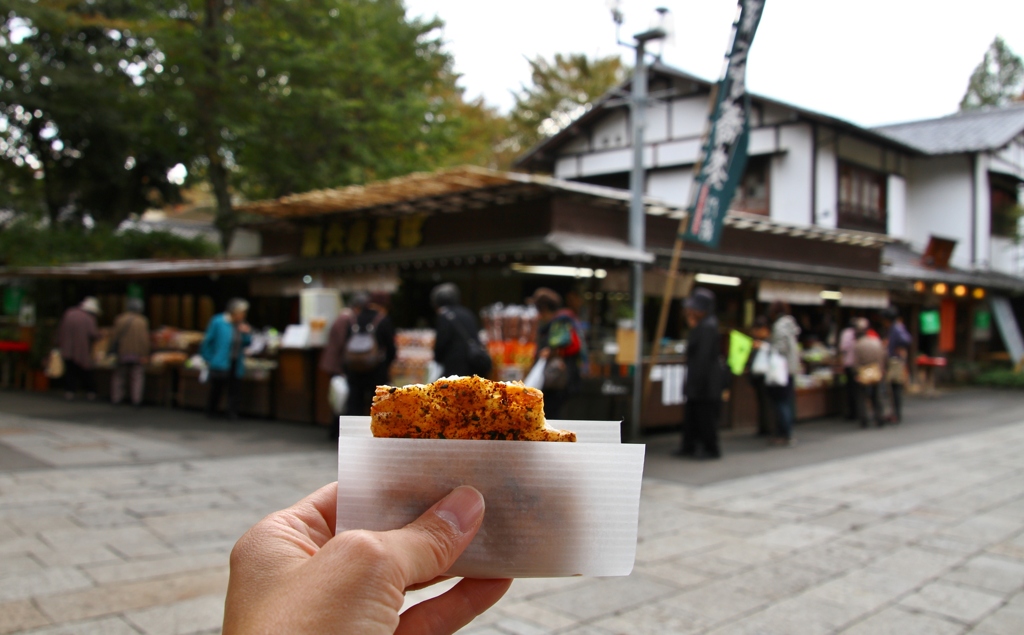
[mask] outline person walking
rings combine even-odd
[[[73,400],[79,390],[83,390],[88,400],[95,400],[97,389],[93,373],[94,363],[92,346],[99,337],[97,318],[101,313],[99,302],[95,297],[88,296],[79,305],[66,309],[57,328],[56,343],[65,364],[64,384],[65,388],[65,399]]]
[[[141,298],[129,298],[126,303],[126,310],[116,318],[111,335],[111,348],[117,359],[117,366],[111,378],[111,402],[116,405],[121,403],[125,396],[125,385],[128,384],[131,403],[138,408],[142,405],[145,381],[145,365],[150,354],[150,336],[149,321],[143,314],[144,305]]]
[[[697,286],[684,303],[685,317],[690,329],[687,340],[686,355],[687,372],[685,385],[684,426],[680,455],[687,457],[695,457],[700,449],[708,459],[719,459],[721,455],[717,426],[720,417],[725,375],[722,360],[717,318],[715,314],[715,294],[708,289]]]
[[[207,406],[207,415],[212,417],[218,412],[220,399],[226,390],[227,396],[226,417],[237,420],[238,414],[240,380],[245,371],[244,362],[244,350],[251,342],[251,328],[245,320],[250,305],[245,299],[233,298],[227,304],[225,312],[214,316],[210,322],[200,348],[200,353],[209,368],[210,391]]]
[[[774,436],[775,426],[773,419],[773,406],[768,393],[765,374],[761,372],[754,372],[754,361],[757,355],[753,353],[748,362],[748,378],[754,390],[757,404],[757,437],[769,437]],[[771,334],[770,326],[766,316],[757,316],[749,333],[754,341],[753,345],[754,351],[767,350],[771,348],[769,342]]]
[[[537,349],[536,360],[547,359],[544,376],[544,386],[545,416],[549,419],[563,418],[565,405],[569,397],[579,392],[582,383],[580,361],[584,351],[582,334],[575,314],[569,309],[562,309],[562,296],[550,288],[541,287],[536,290],[529,300],[538,311]]]
[[[890,307],[883,314],[883,322],[887,329],[887,350],[888,360],[885,380],[888,384],[891,398],[892,414],[887,420],[898,425],[902,420],[902,402],[903,390],[908,378],[908,372],[907,365],[912,341],[912,337],[905,325],[899,312],[895,307]]]
[[[884,377],[886,356],[884,346],[879,338],[871,334],[869,321],[865,318],[857,318],[855,325],[857,339],[854,349],[856,372],[856,379],[859,390],[858,413],[862,428],[869,428],[870,421],[868,413],[868,407],[870,404],[871,416],[880,428],[884,425],[879,389]]]
[[[839,348],[846,381],[846,419],[851,420],[857,420],[859,415],[858,404],[859,398],[859,389],[856,379],[856,367],[854,353],[854,349],[856,342],[856,330],[854,326],[856,318],[852,318],[848,326],[840,334]]]
[[[350,389],[346,415],[361,416],[369,415],[373,395],[377,385],[387,384],[389,379],[389,369],[396,356],[395,335],[394,326],[380,297],[377,302],[371,302],[370,296],[365,293],[357,293],[350,303],[355,316],[346,342],[343,365]]]
[[[785,303],[777,301],[770,305],[768,313],[772,326],[770,344],[773,351],[781,355],[786,360],[786,384],[769,386],[769,395],[774,405],[777,425],[776,435],[768,442],[773,445],[795,445],[795,439],[793,435],[793,427],[795,419],[795,392],[794,379],[800,370],[800,356],[797,338],[801,331],[795,319],[790,315],[789,308]]]
[[[468,376],[472,375],[487,376],[490,371],[489,363],[485,369],[483,361],[490,362],[489,356],[485,361],[482,356],[475,364],[471,354],[471,347],[475,347],[479,353],[483,346],[479,339],[479,325],[473,313],[461,305],[461,296],[459,288],[453,283],[443,283],[433,288],[430,295],[431,303],[437,315],[435,327],[436,335],[434,350],[434,359],[442,368],[442,376]]]

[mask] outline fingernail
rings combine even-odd
[[[435,510],[436,515],[453,526],[459,533],[464,533],[476,525],[484,511],[484,500],[479,491],[469,486],[460,486],[443,499]]]

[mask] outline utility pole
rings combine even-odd
[[[644,193],[645,189],[644,136],[645,118],[647,103],[647,71],[645,56],[647,43],[667,37],[667,32],[660,26],[634,35],[634,45],[624,44],[635,49],[636,57],[633,73],[630,103],[632,130],[633,161],[630,182],[629,240],[631,247],[640,254],[646,250]],[[630,289],[633,308],[635,335],[636,363],[634,367],[632,393],[633,397],[629,429],[631,441],[640,439],[644,381],[643,364],[644,322],[644,265],[640,262],[633,262]],[[665,10],[658,10],[663,16]]]

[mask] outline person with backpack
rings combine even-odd
[[[348,379],[350,392],[346,412],[350,416],[368,416],[376,386],[389,383],[389,367],[396,357],[395,329],[385,307],[380,302],[372,303],[367,293],[357,293],[351,300],[350,305],[355,317],[350,328],[343,355],[343,368]]]
[[[554,290],[542,287],[535,291],[530,300],[538,312],[539,324],[537,338],[537,359],[546,359],[543,388],[545,408],[545,416],[549,419],[558,419],[563,417],[564,406],[569,397],[579,392],[582,384],[580,364],[585,351],[582,330],[575,314],[569,309],[562,308],[562,296]]]
[[[492,362],[487,350],[479,340],[479,325],[473,313],[461,305],[460,289],[453,283],[443,283],[433,288],[430,295],[431,303],[437,314],[435,326],[436,336],[434,348],[434,359],[442,368],[442,376],[467,376],[476,375],[487,378],[491,370]]]

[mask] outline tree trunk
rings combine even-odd
[[[202,37],[202,48],[205,71],[197,92],[198,120],[203,152],[208,161],[209,179],[216,199],[217,209],[214,224],[221,233],[221,246],[226,253],[236,225],[235,213],[232,207],[229,185],[229,172],[220,153],[220,63],[223,38],[220,32],[221,20],[225,6],[224,0],[206,0]]]

